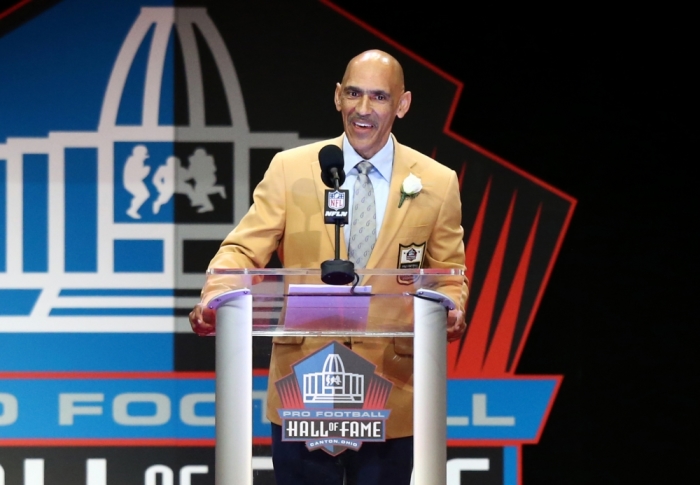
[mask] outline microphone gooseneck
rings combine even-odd
[[[335,259],[324,261],[321,265],[322,274],[320,279],[327,284],[334,285],[344,285],[355,281],[354,262],[340,259],[340,227],[348,222],[348,210],[349,194],[347,190],[340,190],[340,186],[345,182],[344,161],[342,150],[337,145],[326,145],[319,152],[319,161],[321,169],[321,178],[324,184],[334,190],[326,190],[324,196],[324,223],[335,225]]]

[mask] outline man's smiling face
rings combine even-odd
[[[411,100],[411,92],[404,92],[402,69],[393,57],[380,51],[368,51],[354,58],[348,65],[342,83],[337,84],[335,92],[335,106],[342,115],[345,133],[351,146],[365,159],[370,159],[385,145],[390,135],[395,117],[402,118],[408,110]]]

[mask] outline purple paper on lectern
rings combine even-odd
[[[351,332],[362,331],[366,328],[370,302],[371,286],[358,286],[354,288],[347,286],[315,285],[298,285],[289,285],[284,323],[285,329],[292,330],[315,331],[335,331],[339,330]]]

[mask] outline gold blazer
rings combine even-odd
[[[337,138],[303,146],[278,153],[273,159],[263,179],[253,193],[254,204],[238,225],[225,239],[210,264],[210,268],[264,268],[275,250],[285,268],[319,268],[322,262],[334,257],[334,226],[324,224],[323,215],[325,186],[321,180],[318,152],[324,146],[332,143],[342,148],[342,135]],[[424,155],[393,140],[395,149],[390,189],[384,219],[376,243],[366,268],[398,268],[400,245],[425,244],[422,267],[464,269],[464,253],[460,193],[455,172]],[[412,435],[413,364],[412,339],[398,338],[340,338],[355,352],[376,365],[376,371],[394,383],[387,405],[392,411],[387,426],[387,439]],[[267,417],[273,422],[281,424],[276,410],[282,405],[273,383],[292,372],[291,365],[328,343],[328,339],[295,337],[274,338],[269,377]],[[407,200],[398,208],[402,182],[411,173],[420,178],[423,187],[417,197]],[[466,278],[449,287],[439,288],[463,309],[468,295]],[[405,308],[371,308],[369,313],[388,319],[412,318]],[[210,279],[202,290],[203,302],[230,288],[215,279]],[[347,259],[347,247],[341,232],[340,258]],[[390,284],[388,278],[372,282],[369,276],[362,284],[375,285]]]

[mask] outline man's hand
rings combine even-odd
[[[215,334],[216,320],[216,314],[214,310],[206,307],[199,302],[189,314],[189,319],[192,330],[200,336],[206,336]]]
[[[467,327],[464,321],[464,315],[462,311],[454,309],[449,311],[447,319],[447,342],[453,342],[461,339],[465,332]]]

